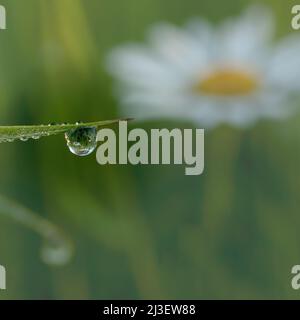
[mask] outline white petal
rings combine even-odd
[[[258,106],[258,111],[262,117],[278,119],[281,118],[285,118],[290,115],[293,111],[293,109],[290,103],[289,98],[289,96],[284,92],[275,91],[271,92],[263,92],[258,96],[256,101],[255,101]]]
[[[167,115],[171,116],[174,115],[178,115],[182,116],[184,112],[185,98],[183,95],[174,93],[175,94],[171,95],[160,93],[153,94],[148,91],[129,91],[122,97],[122,101],[124,105],[128,106],[132,106],[132,109],[135,109],[140,115],[144,115],[146,118],[148,114]]]
[[[274,19],[270,11],[262,6],[254,6],[249,9],[238,19],[227,20],[221,27],[219,43],[219,47],[221,55],[220,59],[222,62],[235,63],[250,63],[255,66],[260,61],[265,61],[268,50],[267,50],[274,32]]]
[[[216,30],[210,23],[203,19],[198,18],[194,18],[189,20],[187,24],[186,28],[190,35],[194,37],[197,42],[202,44],[206,49],[209,53],[209,57],[211,52],[210,49],[212,46],[215,47],[215,43],[214,38],[216,34]]]
[[[134,45],[127,45],[127,46],[113,51],[109,56],[107,60],[107,66],[110,72],[124,82],[137,87],[137,89],[141,87],[156,89],[175,86],[176,87],[181,86],[183,80],[176,72],[176,71],[149,49]]]
[[[209,57],[207,49],[203,43],[189,32],[165,23],[157,25],[151,30],[149,35],[151,43],[160,55],[162,59],[166,61],[181,72],[183,77],[188,76],[197,69],[199,70],[206,65]]]
[[[300,89],[300,35],[292,35],[282,40],[274,51],[274,54],[270,61],[269,67],[268,80],[273,85],[278,89],[284,89],[287,91],[295,91]]]

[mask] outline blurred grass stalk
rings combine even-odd
[[[34,231],[40,235],[44,241],[44,245],[41,251],[41,256],[45,263],[52,265],[63,265],[71,259],[73,251],[73,246],[71,242],[60,229],[49,221],[41,217],[36,213],[19,204],[15,201],[7,198],[0,194],[0,214],[4,215],[18,223]]]
[[[47,53],[47,49],[53,45],[59,44],[59,50],[63,49],[64,56],[67,61],[72,63],[74,68],[80,71],[82,75],[85,75],[92,71],[93,62],[96,60],[96,52],[88,25],[87,19],[84,13],[84,9],[80,0],[54,0],[50,1],[40,1],[42,22],[42,39],[46,57],[51,58]],[[48,64],[46,60],[45,66],[47,75],[51,77],[53,70],[53,64]]]

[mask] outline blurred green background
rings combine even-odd
[[[32,231],[0,214],[0,263],[7,268],[7,290],[0,292],[0,299],[119,299],[164,298],[168,299],[249,298],[300,298],[300,293],[291,289],[291,266],[300,263],[300,175],[299,171],[300,157],[300,115],[283,122],[261,122],[250,130],[238,130],[224,126],[206,133],[206,167],[203,176],[185,176],[183,167],[165,166],[98,166],[94,155],[84,158],[75,157],[67,149],[63,136],[55,136],[35,141],[0,144],[0,163],[1,169],[0,192],[31,208],[63,229],[74,240],[75,256],[67,266],[55,267],[43,263],[39,256],[42,239]],[[5,5],[8,13],[8,30],[0,32],[0,125],[84,121],[118,118],[118,103],[113,94],[113,80],[105,73],[104,60],[107,54],[114,46],[130,41],[144,41],[147,28],[156,22],[167,21],[181,25],[190,17],[203,16],[214,22],[238,13],[253,1],[239,0],[29,0],[1,0],[0,4]],[[278,23],[278,37],[290,32],[291,6],[298,1],[270,0],[265,2],[274,9]],[[148,127],[174,126],[172,123],[150,123]]]

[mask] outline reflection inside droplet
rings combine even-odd
[[[70,151],[74,154],[78,156],[86,156],[92,153],[95,149],[97,145],[96,139],[97,133],[97,131],[95,127],[81,127],[73,129],[65,133],[65,138],[67,142],[67,145]]]

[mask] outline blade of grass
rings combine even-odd
[[[127,121],[131,119],[116,119],[114,120],[109,120],[93,122],[82,123],[70,124],[65,124],[43,125],[39,125],[7,126],[0,126],[0,142],[12,142],[17,139],[23,139],[25,140],[31,138],[38,138],[57,134],[64,133],[70,130],[75,128],[86,127],[95,127],[97,128],[113,124],[123,120],[123,121]]]

